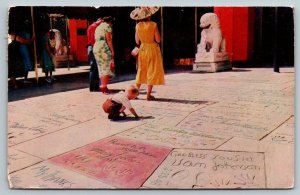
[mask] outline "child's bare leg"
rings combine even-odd
[[[100,88],[106,88],[109,81],[109,75],[104,75],[100,77],[101,81],[101,85]]]
[[[121,109],[118,111],[121,113],[123,113],[126,108],[126,107],[122,105]]]

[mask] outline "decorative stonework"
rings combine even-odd
[[[151,176],[144,184],[144,187],[164,189],[172,189],[176,188],[185,189],[232,189],[236,188],[241,189],[260,188],[264,188],[266,184],[265,174],[264,153],[238,152],[218,151],[208,150],[174,149],[162,164]]]
[[[120,188],[139,188],[151,174],[161,163],[170,152],[171,148],[143,143],[114,136],[101,140],[65,154],[56,157],[49,160],[53,164],[61,166],[67,169],[87,175],[100,181],[114,186]]]
[[[193,65],[193,72],[216,72],[226,70],[230,70],[232,69],[227,52],[225,51],[226,45],[225,39],[223,38],[222,33],[220,27],[219,20],[217,15],[213,13],[206,13],[201,17],[200,22],[200,27],[203,28],[201,35],[201,40],[197,47],[197,52],[195,56],[196,57],[195,62]]]
[[[228,61],[229,59],[227,52],[219,52],[215,53],[211,52],[198,52],[196,55],[196,62],[215,62]]]

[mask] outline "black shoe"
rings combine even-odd
[[[90,90],[89,88],[90,92],[99,92],[99,88],[90,88]]]
[[[273,71],[277,73],[280,73],[280,69],[278,68],[274,68]]]

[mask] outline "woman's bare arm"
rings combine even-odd
[[[140,41],[137,30],[136,29],[135,36],[135,41],[137,45],[140,45]]]
[[[17,41],[23,44],[29,44],[33,41],[33,37],[32,39],[25,39],[19,36],[16,36],[16,41]]]
[[[160,43],[161,39],[160,34],[157,27],[156,25],[154,34],[155,38],[155,41],[158,43]]]
[[[109,47],[111,52],[111,57],[113,61],[114,58],[114,51],[112,39],[112,33],[110,32],[106,32],[106,34],[105,35],[108,46]]]
[[[139,117],[135,110],[133,109],[135,108],[130,108],[129,111],[136,117],[134,118],[139,118]]]

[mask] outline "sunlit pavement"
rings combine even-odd
[[[146,101],[146,89],[144,85],[137,100],[132,100],[132,104],[138,114],[145,118],[136,121],[128,112],[128,119],[120,121],[110,121],[102,109],[102,103],[110,96],[95,92],[91,93],[88,88],[60,92],[8,102],[8,179],[12,188],[48,188],[101,189],[114,188],[121,189],[128,188],[133,189],[144,188],[175,189],[260,188],[292,188],[294,183],[294,77],[294,68],[281,68],[281,73],[274,73],[271,68],[235,68],[231,71],[214,73],[198,73],[183,72],[165,75],[167,85],[154,87],[153,94],[157,101]],[[109,88],[115,91],[123,90],[135,81],[131,80],[110,84]]]

